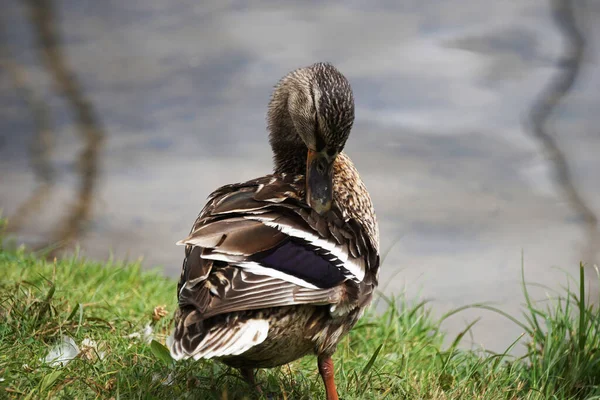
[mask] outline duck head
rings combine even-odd
[[[306,201],[320,215],[330,210],[333,197],[333,165],[337,156],[343,149],[352,127],[354,119],[354,102],[353,95],[349,82],[333,65],[325,63],[319,63],[293,71],[280,80],[273,93],[269,106],[267,118],[270,142],[274,157],[274,169],[276,173],[305,174],[306,186]]]

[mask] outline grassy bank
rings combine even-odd
[[[22,250],[0,250],[0,398],[113,398],[117,399],[150,398],[164,399],[193,398],[259,398],[242,380],[236,372],[213,362],[183,362],[173,365],[162,347],[171,325],[171,316],[175,306],[175,282],[155,272],[141,271],[138,265],[108,265],[74,258],[49,262]],[[595,307],[584,305],[585,293],[582,285],[576,292],[566,292],[548,308],[530,304],[521,320],[529,320],[523,328],[531,345],[529,355],[519,361],[504,355],[477,354],[457,349],[454,345],[444,347],[439,322],[431,317],[426,304],[395,299],[383,316],[367,315],[340,345],[335,357],[337,366],[336,377],[341,399],[495,399],[600,398],[599,315]],[[313,356],[287,366],[259,373],[264,392],[275,398],[300,399],[322,399],[324,394]],[[73,353],[70,361],[56,359],[57,354],[48,354],[61,343]]]

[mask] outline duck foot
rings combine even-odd
[[[334,364],[331,356],[318,356],[318,368],[323,381],[325,386],[326,394],[326,400],[339,400],[335,383],[334,378]]]
[[[254,372],[254,369],[250,368],[240,368],[240,372],[245,381],[250,385],[254,387],[258,393],[262,395],[263,391],[260,385],[261,384],[256,383]]]

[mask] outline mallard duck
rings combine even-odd
[[[338,399],[334,379],[333,354],[340,339],[351,330],[371,301],[378,280],[379,260],[378,226],[370,196],[351,160],[343,151],[354,121],[354,101],[350,83],[335,67],[327,63],[318,63],[294,71],[282,78],[276,86],[268,107],[268,131],[274,159],[274,173],[247,182],[226,185],[213,192],[193,225],[190,235],[177,243],[185,246],[185,257],[178,287],[178,308],[170,349],[173,358],[215,359],[240,370],[247,380],[254,384],[254,369],[283,365],[310,353],[317,354],[319,371],[324,382],[328,400]]]

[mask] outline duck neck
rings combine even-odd
[[[287,107],[288,99],[287,93],[282,93],[278,90],[273,97],[269,105],[268,118],[269,141],[272,149],[274,165],[274,173],[284,173],[298,175],[304,175],[306,171],[307,151],[307,147],[297,133]]]
[[[293,143],[285,142],[278,142],[275,144],[272,143],[274,167],[274,173],[284,173],[296,175],[303,175],[306,173],[307,151],[306,147],[302,144],[303,148],[302,148]]]

